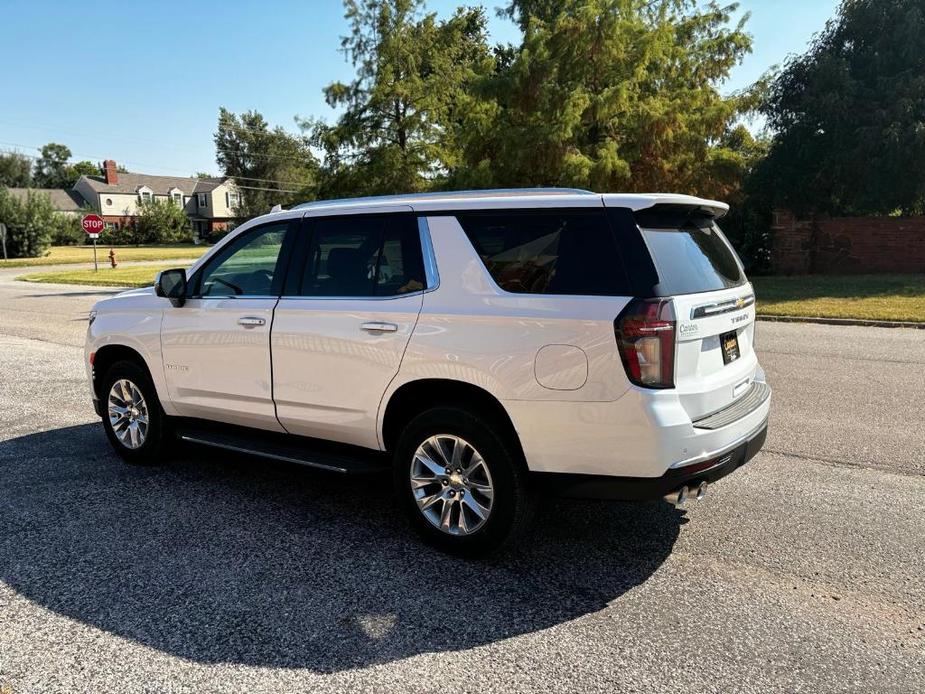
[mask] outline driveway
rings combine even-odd
[[[921,690],[925,659],[925,512],[925,331],[759,323],[757,345],[776,397],[766,450],[684,513],[662,503],[624,504],[554,501],[546,506],[531,537],[520,550],[477,563],[449,558],[418,545],[392,506],[388,484],[373,480],[360,484],[286,465],[187,448],[165,468],[126,467],[111,453],[89,403],[81,350],[87,310],[110,290],[17,283],[4,270],[0,282],[0,692],[91,691],[507,691],[908,692]]]

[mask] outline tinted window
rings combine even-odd
[[[389,296],[424,290],[425,277],[420,239],[416,219],[409,217],[404,217],[386,226],[383,244],[379,262],[376,286],[376,296]]]
[[[686,294],[717,290],[741,285],[746,281],[739,261],[733,249],[713,219],[694,208],[658,207],[636,213],[637,222],[658,272],[660,295]]]
[[[415,219],[409,215],[358,215],[350,217],[325,217],[312,220],[310,244],[299,294],[306,296],[392,296],[423,290],[424,274],[419,235]]]
[[[199,280],[199,294],[203,296],[266,296],[276,294],[274,284],[280,252],[288,223],[269,225],[255,229],[234,240],[217,254],[204,269]]]
[[[628,293],[624,269],[610,228],[603,212],[557,211],[458,214],[457,218],[496,283],[504,290],[517,293],[622,296]]]

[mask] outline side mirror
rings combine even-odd
[[[156,277],[154,286],[156,295],[170,300],[173,306],[178,307],[183,306],[186,300],[187,294],[187,278],[185,269],[170,269],[158,273]]]

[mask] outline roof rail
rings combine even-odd
[[[542,187],[524,188],[478,189],[455,191],[442,191],[419,193],[384,195],[311,201],[292,206],[292,210],[315,206],[362,203],[377,201],[388,202],[396,202],[418,200],[422,198],[452,199],[474,197],[493,197],[527,195],[565,195],[584,194],[595,195],[593,191],[574,188]]]

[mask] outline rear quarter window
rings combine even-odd
[[[520,212],[486,212],[457,214],[457,219],[490,274],[499,287],[507,292],[531,294],[629,296],[625,271],[613,234],[604,211],[531,210]]]

